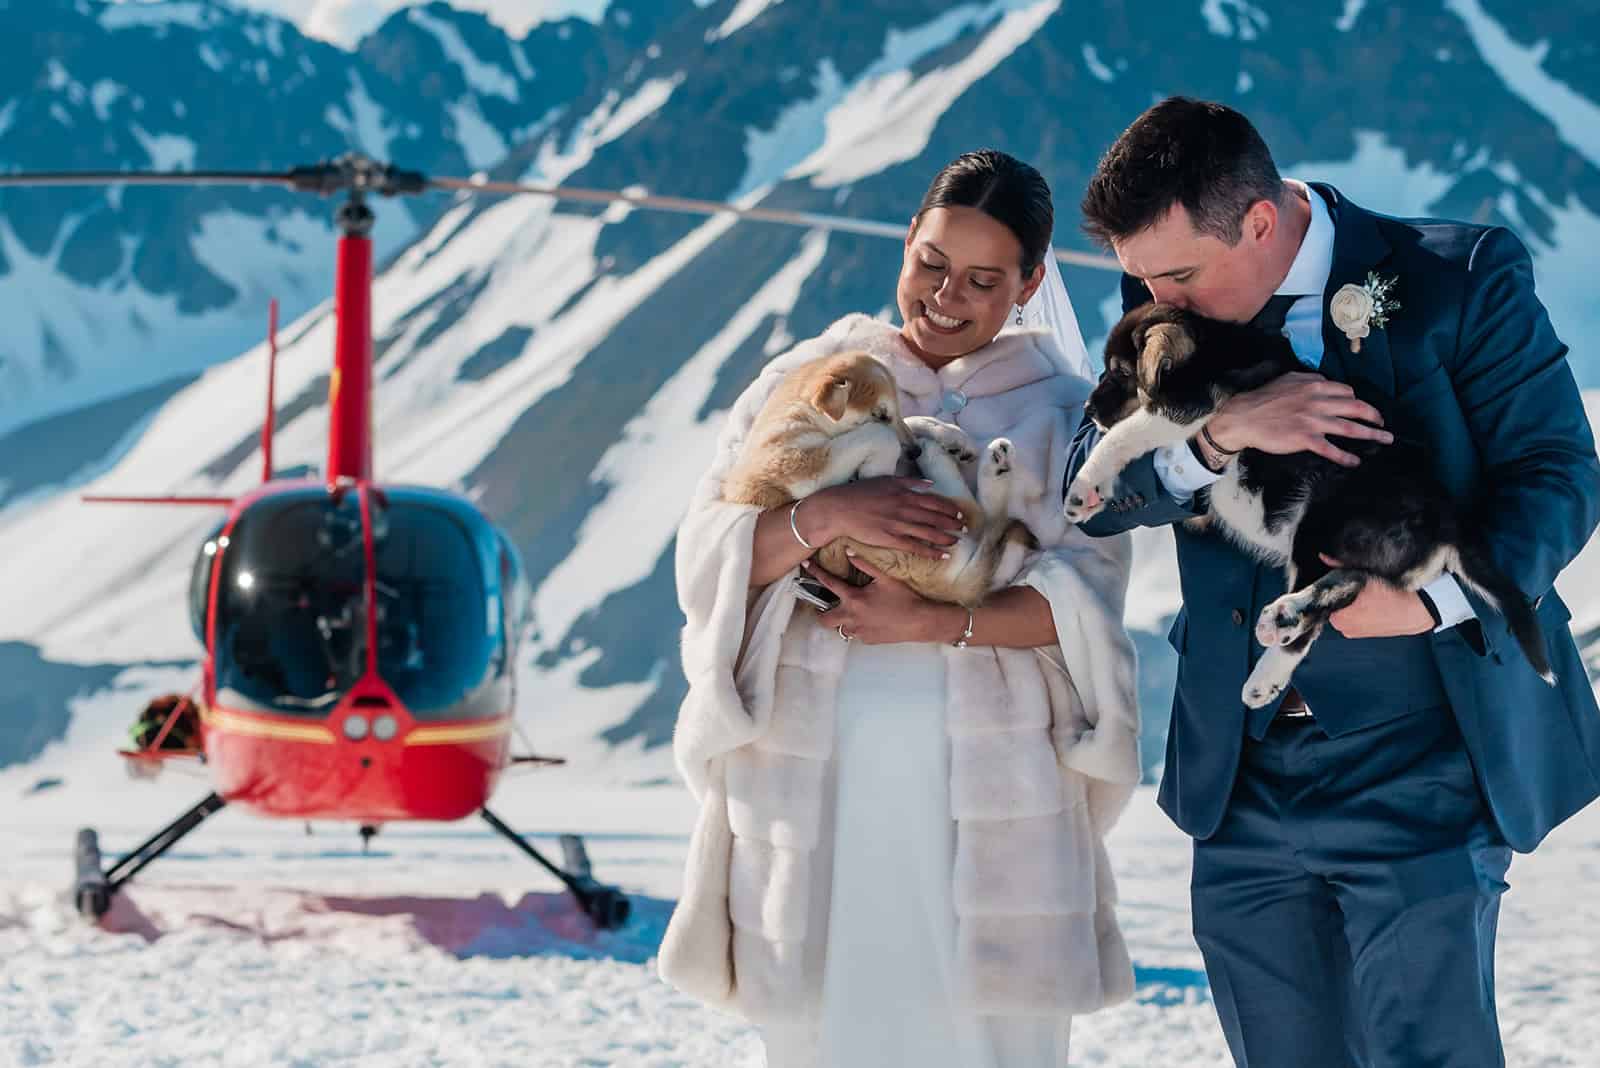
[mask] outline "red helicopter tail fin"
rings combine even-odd
[[[275,370],[277,350],[278,301],[274,297],[269,303],[268,370],[266,408],[262,432],[263,483],[270,482],[273,476],[273,446],[275,423]]]
[[[278,302],[274,297],[269,304],[268,355],[268,371],[265,419],[262,427],[263,482],[270,482],[273,474],[273,448],[275,413],[275,369],[277,353]],[[230,507],[236,500],[231,497],[170,495],[85,495],[80,499],[86,503],[98,503]]]

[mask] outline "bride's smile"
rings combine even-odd
[[[921,361],[936,369],[989,343],[1005,325],[1015,306],[1027,302],[1043,277],[1043,267],[1036,264],[1024,271],[1025,250],[1012,229],[980,208],[957,204],[927,208],[912,221],[895,297],[904,323],[901,334]]]

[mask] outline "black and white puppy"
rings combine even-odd
[[[1352,603],[1372,578],[1414,592],[1447,571],[1502,613],[1528,660],[1547,683],[1555,683],[1536,617],[1520,590],[1500,571],[1462,513],[1431,474],[1423,448],[1398,437],[1392,446],[1335,438],[1340,447],[1363,458],[1359,467],[1347,468],[1309,452],[1283,456],[1247,449],[1231,459],[1221,479],[1209,487],[1207,520],[1261,560],[1285,568],[1289,592],[1266,606],[1255,626],[1256,637],[1268,649],[1245,684],[1242,700],[1250,707],[1262,707],[1278,697],[1332,613]],[[1083,522],[1103,509],[1119,473],[1132,461],[1157,448],[1192,438],[1227,399],[1302,368],[1287,340],[1244,325],[1210,320],[1159,302],[1132,310],[1112,329],[1106,345],[1105,370],[1087,405],[1087,415],[1106,432],[1067,490],[1064,510],[1069,521]],[[1329,570],[1319,552],[1342,562]]]

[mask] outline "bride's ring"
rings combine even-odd
[[[845,633],[841,624],[836,629],[840,637],[847,642],[854,640],[854,636]]]

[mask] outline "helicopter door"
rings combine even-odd
[[[465,516],[427,501],[378,492],[372,499],[378,670],[390,688],[416,720],[488,718],[508,711],[510,666],[500,601],[485,581],[478,538]]]
[[[297,715],[326,716],[366,670],[367,654],[366,566],[359,493],[310,488],[260,499],[239,516],[230,533],[218,574],[215,656],[218,702],[243,709]]]

